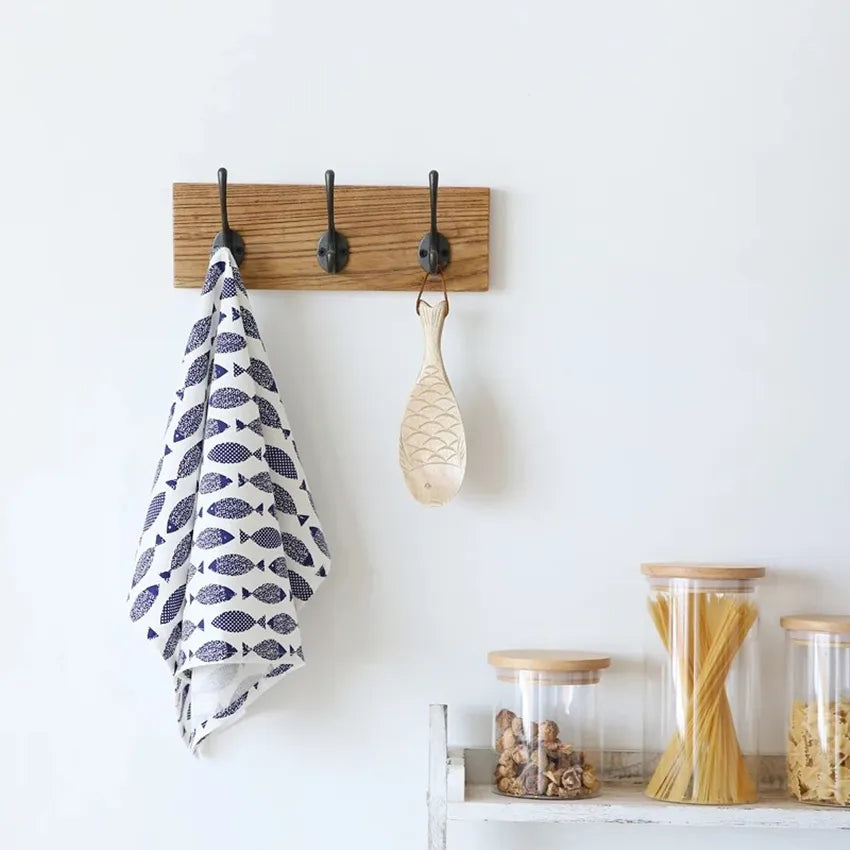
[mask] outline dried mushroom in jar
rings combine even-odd
[[[571,743],[562,741],[558,724],[552,720],[524,723],[523,718],[505,708],[496,714],[496,750],[499,756],[494,778],[496,789],[501,793],[513,796],[570,799],[586,798],[598,794],[601,785],[593,765],[586,761],[584,753],[575,749]]]

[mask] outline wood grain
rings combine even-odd
[[[328,227],[324,186],[257,184],[228,184],[228,214],[231,228],[238,231],[246,242],[246,254],[241,269],[247,287],[256,289],[317,290],[417,291],[424,274],[418,263],[418,243],[429,227],[429,195],[427,187],[399,187],[337,186],[335,190],[335,227],[350,240],[350,258],[343,272],[330,276],[319,265],[315,256],[318,240]],[[438,199],[438,227],[451,243],[451,261],[444,271],[449,291],[485,291],[489,285],[489,218],[490,192],[488,188],[440,187]],[[174,183],[173,190],[174,277],[176,287],[200,287],[204,279],[213,238],[221,227],[216,183]]]

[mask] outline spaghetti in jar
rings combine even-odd
[[[740,804],[754,802],[758,796],[759,661],[757,643],[758,609],[756,599],[757,580],[766,574],[764,567],[675,563],[651,563],[641,567],[650,584],[648,607],[652,628],[645,659],[644,769],[647,795],[663,801],[705,804]]]

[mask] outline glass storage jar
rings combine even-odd
[[[647,795],[660,800],[704,804],[733,804],[754,802],[758,795],[759,664],[757,642],[756,580],[765,574],[764,567],[692,564],[652,564],[641,567],[650,584],[648,604],[651,624],[645,657],[644,764]]]
[[[786,632],[786,661],[788,693],[787,784],[790,794],[803,802],[825,805],[850,806],[850,615],[832,615],[812,614],[783,616],[780,621]]]
[[[511,796],[571,800],[596,796],[601,789],[602,749],[602,731],[597,692],[601,670],[610,666],[610,657],[597,654],[550,650],[507,650],[489,653],[488,662],[495,668],[499,685],[499,697],[494,710],[494,746],[498,759],[494,774],[494,787],[497,792]]]

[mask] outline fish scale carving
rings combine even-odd
[[[461,415],[444,368],[440,348],[442,330],[447,311],[447,303],[443,300],[434,306],[421,301],[420,312],[425,338],[425,353],[422,368],[409,398],[401,425],[399,449],[400,464],[409,490],[418,501],[430,505],[443,505],[455,496],[462,484],[466,463],[466,442]]]

